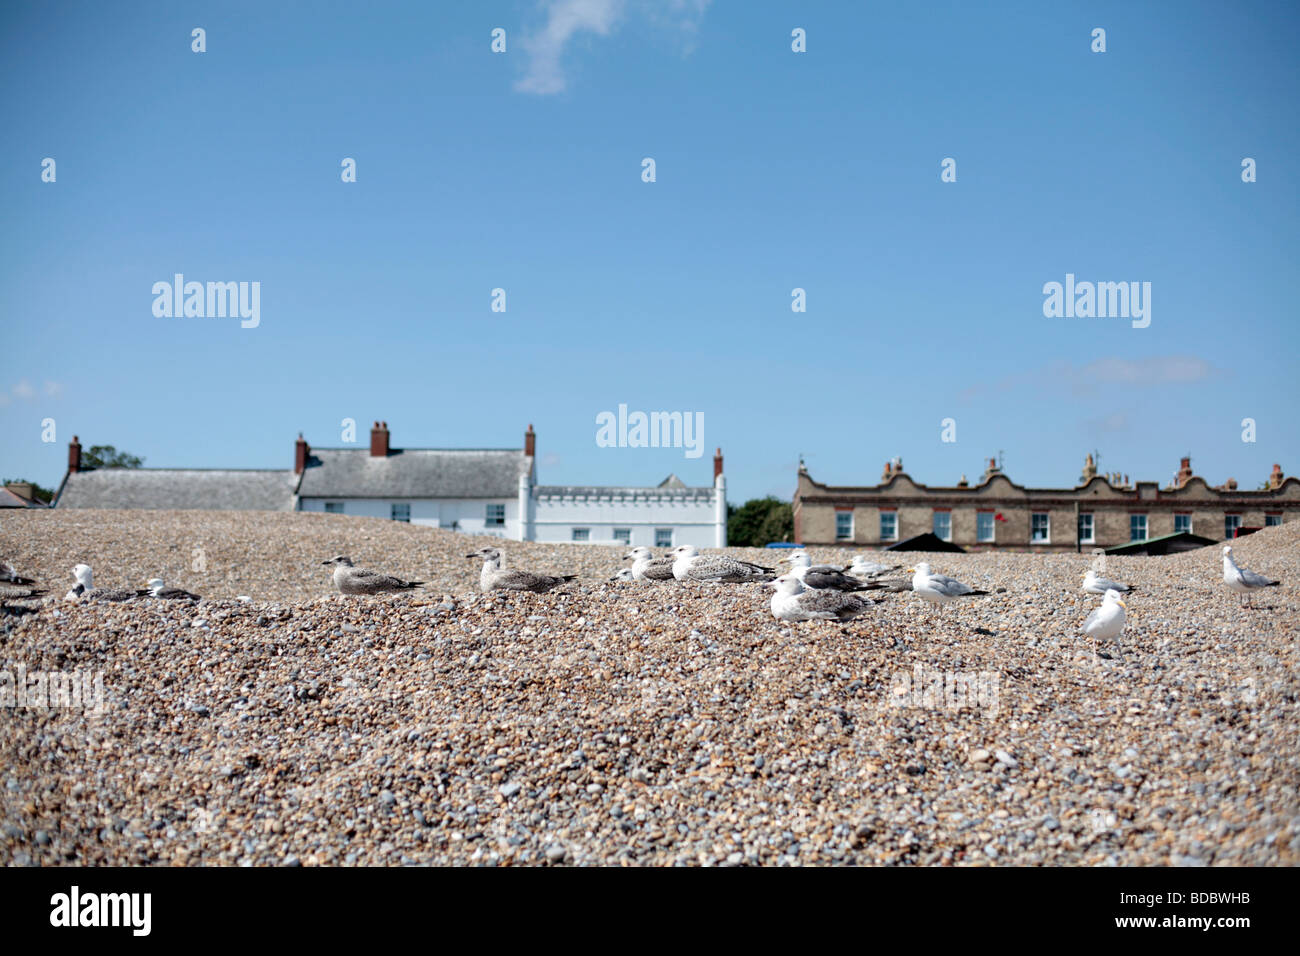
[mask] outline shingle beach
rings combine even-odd
[[[888,595],[865,616],[848,624],[775,622],[763,585],[644,585],[607,580],[625,565],[624,548],[508,542],[386,521],[330,515],[220,512],[31,511],[0,515],[0,558],[50,589],[51,601],[8,601],[34,613],[0,613],[0,670],[100,674],[105,707],[0,706],[0,863],[7,865],[446,865],[1295,865],[1300,854],[1300,747],[1297,668],[1300,631],[1300,522],[1271,527],[1233,543],[1240,564],[1283,581],[1243,608],[1222,583],[1218,546],[1171,556],[1106,559],[1106,575],[1134,585],[1122,647],[1092,647],[1077,629],[1100,598],[1078,590],[1088,554],[886,554],[889,563],[923,561],[991,594],[937,611],[907,592]],[[463,556],[491,543],[503,546],[508,566],[581,577],[549,593],[478,594],[478,563]],[[426,592],[356,599],[332,595],[325,560],[341,553],[367,568],[430,583]],[[141,586],[151,576],[203,595],[204,601],[64,602],[76,562],[92,565],[97,587]],[[731,555],[773,567],[780,552],[728,548]],[[812,560],[847,563],[850,552],[811,548]]]

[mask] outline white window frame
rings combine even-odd
[[[673,528],[655,528],[654,535],[654,546],[657,548],[670,548],[674,546],[673,544],[675,535]],[[667,538],[666,543],[662,542],[663,537]]]
[[[401,521],[405,523],[410,523],[410,503],[390,503],[390,520]],[[398,509],[405,509],[405,517],[398,517],[397,513]]]
[[[1130,513],[1130,534],[1129,541],[1134,542],[1148,540],[1150,536],[1150,527],[1148,514],[1142,513]],[[1142,537],[1134,537],[1134,531],[1135,519],[1140,519],[1142,530]]]
[[[489,503],[485,505],[484,522],[486,528],[501,528],[505,526],[506,514],[506,506],[502,503]],[[499,509],[500,518],[497,520],[493,517],[494,513],[494,509]]]
[[[1051,517],[1050,512],[1031,512],[1031,544],[1051,544]],[[1041,538],[1035,537],[1035,519],[1042,516],[1045,520],[1046,530],[1045,536]]]
[[[899,540],[899,529],[898,512],[895,510],[882,510],[879,512],[880,522],[880,541],[895,541]],[[892,519],[893,525],[893,529],[892,534],[888,535],[885,532],[884,524],[887,517]]]
[[[932,521],[932,532],[943,541],[952,542],[952,515],[951,511],[943,511],[937,510],[933,512]],[[936,526],[938,520],[941,515],[946,517],[947,521],[947,535],[942,535],[937,531]]]
[[[631,541],[631,528],[621,528],[615,527],[612,532],[613,540],[621,544],[630,545]]]
[[[571,527],[571,541],[577,543],[590,541],[590,527]]]
[[[1193,522],[1191,513],[1174,513],[1174,533],[1192,533]],[[1178,526],[1180,519],[1186,519],[1186,527],[1180,530]]]
[[[1283,515],[1279,514],[1265,514],[1265,527],[1280,526],[1283,522]]]
[[[991,511],[976,511],[976,537],[977,543],[994,543],[996,540],[996,521],[995,512]],[[989,532],[987,537],[981,536],[980,531],[980,525],[981,519],[987,519],[988,523]]]
[[[852,510],[846,509],[837,509],[835,513],[836,526],[835,527],[835,536],[837,541],[850,541],[854,540],[854,514]],[[848,521],[847,533],[841,533],[841,527],[840,523],[842,517],[847,517]]]
[[[1079,512],[1077,524],[1082,524],[1087,518],[1087,537],[1083,536],[1081,528],[1077,529],[1077,533],[1079,533],[1079,543],[1084,544],[1096,543],[1096,520],[1094,512]]]

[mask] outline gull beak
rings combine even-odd
[[[915,568],[908,568],[905,573],[915,573]]]
[[[321,562],[322,566],[327,566],[333,563],[332,559],[327,561]]]
[[[1122,607],[1127,609],[1127,606],[1125,602],[1121,599],[1116,602]]]
[[[478,557],[481,555],[477,554],[469,554],[464,557],[468,558],[466,559]]]

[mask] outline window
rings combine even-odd
[[[1192,527],[1191,514],[1174,514],[1174,533],[1191,533]]]
[[[1265,526],[1268,527],[1280,525],[1282,524],[1282,515],[1278,514],[1267,514],[1265,517]]]
[[[1146,540],[1147,536],[1147,515],[1143,514],[1130,514],[1130,541],[1139,541]]]
[[[981,511],[976,514],[977,524],[977,542],[993,542],[995,539],[995,517],[993,512]]]
[[[880,539],[883,541],[890,541],[897,540],[898,532],[897,513],[893,511],[880,511]]]
[[[1225,538],[1229,539],[1233,538],[1237,529],[1241,527],[1241,516],[1234,514],[1225,515]]]
[[[854,535],[853,524],[853,515],[852,511],[836,511],[836,540],[843,541],[847,540],[851,541]]]
[[[1078,541],[1081,543],[1095,543],[1095,538],[1094,515],[1091,513],[1081,513],[1078,516]]]
[[[575,528],[572,529],[571,541],[580,542],[588,541],[590,538],[590,528]]]
[[[1050,516],[1046,513],[1031,513],[1031,542],[1040,542],[1045,543],[1050,542]]]
[[[935,511],[933,515],[933,532],[935,536],[945,541],[951,541],[951,513]]]
[[[615,541],[625,545],[630,544],[631,534],[631,529],[625,528],[615,528],[613,531],[613,538]]]
[[[488,527],[503,527],[505,524],[505,504],[487,504],[485,511],[485,525]]]
[[[326,513],[340,514],[344,513],[344,506],[343,502],[325,502],[324,507]]]
[[[673,530],[670,528],[656,528],[654,540],[656,548],[671,548],[673,545]]]
[[[406,522],[410,522],[410,507],[409,503],[395,503],[391,505],[391,516],[392,520]]]

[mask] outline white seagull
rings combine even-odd
[[[334,565],[332,576],[333,584],[342,595],[368,595],[416,589],[424,586],[424,582],[408,581],[392,576],[354,567],[351,557],[340,555],[321,563],[325,566]]]
[[[775,588],[776,592],[771,599],[771,610],[776,619],[786,621],[829,620],[848,621],[864,613],[873,603],[855,595],[835,590],[806,589],[801,581],[792,573],[778,577],[767,585]]]
[[[1092,638],[1095,645],[1098,640],[1106,641],[1113,640],[1118,644],[1126,619],[1126,605],[1117,590],[1109,589],[1105,593],[1101,607],[1093,610],[1085,620],[1081,630]]]
[[[624,557],[633,559],[633,564],[630,570],[634,580],[643,582],[650,581],[667,581],[675,579],[672,571],[674,559],[670,557],[656,557],[650,548],[643,546],[638,546],[630,550]]]
[[[160,599],[171,600],[187,600],[196,601],[201,599],[198,595],[179,588],[165,588],[163,578],[154,578],[147,581],[148,593],[142,596]]]
[[[1244,603],[1248,604],[1254,591],[1265,587],[1278,586],[1281,582],[1271,580],[1255,572],[1240,568],[1233,558],[1231,546],[1223,546],[1223,580],[1228,587],[1242,595]]]
[[[622,568],[609,580],[623,582],[634,582],[635,580],[633,569],[629,568]]]
[[[882,585],[862,581],[845,573],[839,568],[829,565],[812,565],[806,550],[799,549],[791,552],[788,556],[780,558],[778,563],[789,563],[791,567],[790,574],[798,579],[805,588],[817,590],[834,590],[847,592],[879,589]]]
[[[480,587],[482,591],[503,590],[529,591],[535,593],[543,593],[568,581],[575,579],[578,575],[546,575],[501,567],[503,556],[501,550],[494,548],[486,548],[465,557],[470,558],[482,558],[484,562],[480,576]]]
[[[928,563],[918,563],[914,569],[909,569],[912,574],[912,590],[920,597],[928,602],[939,605],[948,604],[963,597],[985,595],[987,591],[974,589],[960,581],[945,575],[933,573]]]
[[[93,573],[91,567],[85,564],[78,564],[71,570],[77,584],[65,595],[65,600],[90,600],[116,602],[129,601],[148,593],[142,590],[132,589],[102,589],[93,587]]]
[[[846,570],[848,574],[861,578],[872,578],[888,572],[897,570],[902,566],[898,565],[888,566],[868,560],[865,555],[858,554],[853,556],[851,564]]]
[[[673,575],[679,582],[689,581],[723,583],[767,582],[773,579],[775,569],[761,566],[722,555],[701,556],[696,546],[683,545],[674,549],[671,553],[676,556],[673,565]]]
[[[1136,587],[1127,585],[1098,576],[1095,570],[1090,568],[1084,575],[1081,587],[1084,592],[1103,595],[1109,590],[1125,593],[1136,591]]]

